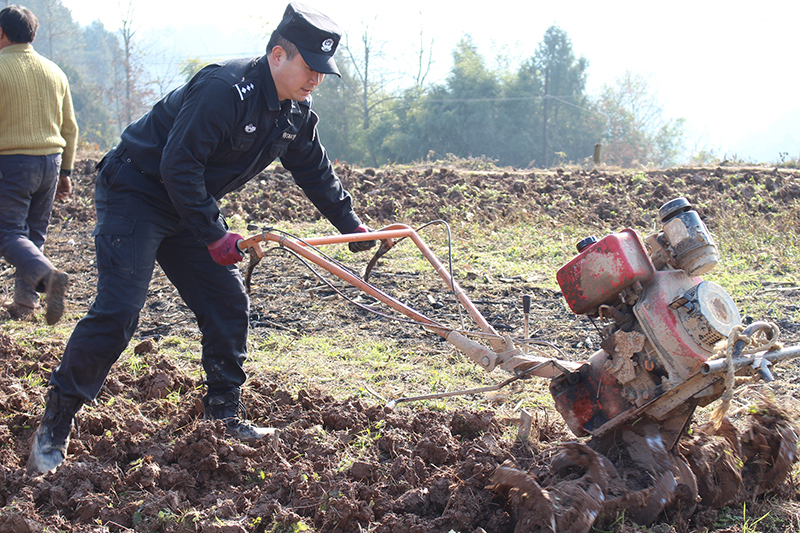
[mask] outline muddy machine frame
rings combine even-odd
[[[800,356],[800,346],[779,347],[777,327],[765,322],[755,322],[743,328],[737,306],[721,286],[700,277],[718,264],[718,250],[703,221],[685,198],[677,198],[663,205],[658,213],[663,229],[643,240],[636,231],[628,228],[601,238],[589,237],[577,243],[578,254],[557,271],[557,280],[572,312],[598,319],[603,323],[601,348],[586,361],[576,362],[527,353],[530,343],[502,335],[493,328],[414,228],[396,223],[374,232],[297,239],[266,229],[238,243],[250,256],[247,283],[257,262],[265,256],[263,244],[275,244],[320,267],[444,338],[487,372],[499,368],[510,373],[512,377],[493,387],[396,399],[390,403],[496,390],[515,380],[536,377],[551,379],[550,390],[558,410],[575,436],[590,436],[595,442],[611,439],[630,424],[646,419],[657,426],[668,449],[674,447],[697,407],[716,401],[730,385],[732,376],[758,376],[767,382],[773,379],[770,368],[781,361]],[[377,261],[402,239],[410,238],[482,331],[473,335],[441,324],[376,287],[367,280]],[[378,239],[381,244],[361,278],[315,250],[318,246]]]

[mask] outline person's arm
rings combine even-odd
[[[207,191],[205,179],[206,163],[222,142],[229,142],[235,116],[235,110],[229,86],[220,80],[210,78],[189,88],[168,136],[160,164],[160,174],[172,202],[179,215],[202,243],[209,245],[226,237],[228,233],[221,220],[217,200]]]
[[[78,127],[75,115],[69,86],[67,84],[61,107],[62,112],[60,133],[66,143],[62,155],[62,161],[61,168],[71,171],[73,169],[79,135]]]
[[[62,155],[61,167],[58,180],[56,192],[56,199],[62,200],[68,197],[72,191],[70,176],[73,169],[77,147],[79,133],[71,96],[69,85],[67,84],[62,103],[62,109],[61,128],[60,132],[66,143]]]

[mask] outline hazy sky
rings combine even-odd
[[[797,0],[726,1],[676,0],[669,2],[616,1],[488,2],[417,0],[386,2],[371,0],[305,0],[334,19],[352,42],[357,43],[365,27],[370,29],[374,48],[383,50],[386,61],[410,75],[415,69],[414,49],[418,49],[421,31],[427,47],[433,38],[434,68],[429,81],[441,81],[449,72],[454,45],[468,33],[484,57],[506,56],[516,61],[533,55],[547,28],[554,24],[566,30],[576,55],[588,59],[588,91],[593,96],[628,70],[647,77],[668,118],[686,118],[690,149],[712,149],[719,155],[735,156],[757,162],[778,160],[779,152],[787,152],[790,158],[800,157],[800,42],[797,38],[800,4]],[[158,35],[159,44],[176,55],[168,60],[180,60],[190,55],[210,60],[238,56],[262,54],[267,35],[279,21],[287,1],[239,0],[224,3],[218,0],[133,0],[133,21],[143,39]],[[99,19],[110,31],[118,28],[129,0],[61,0],[82,26]]]

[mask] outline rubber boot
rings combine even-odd
[[[66,457],[70,434],[75,417],[83,402],[81,398],[63,395],[54,386],[49,392],[44,414],[34,437],[27,465],[28,473],[32,475],[39,473],[53,472]]]
[[[69,283],[69,277],[67,273],[57,270],[53,270],[47,276],[45,280],[46,304],[45,318],[48,325],[53,325],[57,323],[63,315],[65,308],[65,299],[67,290]]]
[[[15,301],[9,306],[7,308],[9,315],[12,319],[19,320],[28,320],[33,318],[35,312],[35,308]]]
[[[39,294],[28,284],[18,270],[15,275],[14,294],[13,303],[8,309],[10,316],[15,319],[27,320],[33,317],[35,311],[39,304]]]
[[[274,434],[275,428],[256,427],[248,421],[240,418],[240,412],[244,411],[243,406],[240,402],[240,391],[236,390],[223,393],[209,393],[203,398],[204,410],[204,420],[221,420],[225,423],[227,435],[245,441],[258,440],[268,435]]]

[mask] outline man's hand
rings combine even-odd
[[[56,191],[56,200],[63,200],[70,196],[72,191],[71,182],[69,175],[61,173],[58,179]]]
[[[362,251],[366,251],[372,248],[376,245],[376,240],[371,240],[369,241],[360,241],[352,242],[348,243],[349,250],[353,253],[356,253]],[[354,231],[353,233],[368,233],[372,231],[370,228],[363,224],[360,224]]]
[[[213,260],[219,264],[226,266],[235,264],[245,258],[239,250],[236,243],[244,238],[240,235],[228,231],[224,237],[208,245],[208,249]]]

